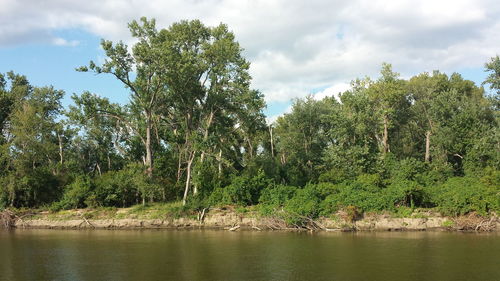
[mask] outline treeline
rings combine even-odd
[[[283,213],[291,221],[331,214],[343,208],[355,212],[390,210],[395,212],[420,207],[438,208],[441,212],[452,215],[476,212],[483,214],[500,210],[500,139],[499,122],[500,60],[498,55],[485,65],[489,75],[485,82],[496,92],[488,95],[483,88],[455,73],[450,76],[440,72],[422,73],[405,81],[387,64],[383,64],[380,77],[353,80],[351,90],[319,101],[312,96],[294,101],[292,111],[280,117],[272,124],[267,124],[262,110],[265,106],[262,94],[250,88],[249,62],[242,56],[242,49],[226,26],[207,27],[198,21],[182,21],[159,31],[154,21],[143,18],[128,25],[136,43],[130,48],[121,42],[101,41],[107,57],[103,64],[89,63],[78,71],[114,76],[130,91],[129,103],[121,106],[90,92],[72,96],[74,105],[64,108],[60,104],[65,92],[49,87],[33,87],[25,76],[10,72],[0,76],[0,207],[48,207],[53,210],[105,206],[126,207],[134,204],[183,200],[187,208],[197,209],[220,205],[260,205],[263,212],[269,214]]]

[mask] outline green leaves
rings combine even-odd
[[[500,58],[497,54],[496,56],[491,58],[490,62],[485,63],[485,70],[486,72],[490,72],[487,77],[483,83],[484,84],[490,84],[490,88],[492,89],[496,89],[497,90],[497,94],[500,94]]]

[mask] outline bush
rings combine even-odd
[[[223,188],[216,188],[210,196],[209,202],[214,205],[229,205],[234,204],[244,206],[255,204],[257,204],[260,196],[260,192],[266,188],[272,182],[266,178],[263,172],[259,172],[258,175],[251,177],[246,175],[233,177],[231,184]]]
[[[291,199],[294,195],[298,187],[293,186],[279,185],[270,185],[262,191],[259,199],[259,203],[262,204],[271,206],[280,207],[284,205],[287,200]]]
[[[385,202],[381,195],[380,188],[370,185],[362,184],[358,182],[354,182],[350,184],[344,183],[336,186],[335,192],[327,196],[321,205],[321,209],[322,215],[329,215],[341,209],[343,209],[349,206],[354,206],[363,212],[368,211],[376,211],[384,209],[385,205]]]
[[[53,211],[57,211],[62,209],[81,208],[86,207],[85,201],[92,191],[93,187],[90,177],[86,175],[81,175],[76,177],[72,183],[65,187],[63,196],[61,200],[52,204],[50,208]]]
[[[472,212],[477,212],[482,215],[487,215],[490,211],[500,212],[500,191],[497,185],[490,186],[482,182],[476,178],[466,177],[456,177],[448,179],[444,184],[435,186],[429,189],[430,194],[433,202],[444,215],[463,215]]]
[[[385,200],[385,208],[389,210],[394,210],[395,208],[403,206],[412,208],[417,207],[422,207],[426,201],[426,197],[422,187],[418,183],[414,181],[408,180],[402,180],[392,184],[383,190],[383,196]]]
[[[321,201],[320,194],[317,189],[315,185],[306,185],[306,187],[302,189],[297,190],[292,198],[285,202],[284,209],[289,215],[286,219],[288,223],[296,225],[301,225],[305,223],[307,219],[312,219],[317,218],[320,212],[320,205]]]
[[[151,202],[161,198],[161,187],[146,175],[142,166],[138,165],[129,165],[120,171],[111,171],[103,174],[95,180],[95,189],[89,197],[86,204],[93,207],[100,206],[118,206],[125,207],[137,203],[140,197],[145,203],[147,198]]]

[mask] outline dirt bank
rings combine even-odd
[[[276,218],[262,217],[254,213],[240,213],[233,210],[215,210],[195,216],[154,218],[147,218],[134,215],[122,216],[107,216],[103,214],[96,216],[89,216],[88,210],[72,210],[64,213],[55,215],[47,212],[33,214],[27,213],[21,215],[3,212],[3,225],[18,228],[82,229],[171,229],[194,228],[210,228],[232,230],[244,229],[263,230],[296,230],[341,231],[416,231],[439,230],[474,231],[500,231],[500,221],[497,215],[487,218],[475,214],[459,217],[445,217],[434,214],[426,216],[407,218],[396,218],[388,215],[374,214],[365,215],[353,221],[343,219],[341,214],[332,216],[332,218],[322,218],[312,221],[308,226],[300,227],[288,225],[282,220]],[[120,214],[120,210],[114,214]]]

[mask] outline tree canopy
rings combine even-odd
[[[12,72],[0,75],[0,207],[47,207],[54,209],[107,206],[126,207],[134,204],[182,200],[186,206],[194,209],[225,205],[261,205],[263,212],[282,210],[296,215],[292,219],[325,215],[343,208],[357,208],[362,211],[396,210],[400,208],[430,207],[451,214],[499,211],[500,145],[499,117],[500,69],[499,56],[484,64],[489,77],[483,82],[495,91],[488,95],[483,88],[455,73],[448,75],[438,71],[422,73],[405,80],[389,64],[383,63],[379,77],[353,79],[350,90],[318,101],[313,95],[294,101],[290,112],[282,115],[272,124],[267,124],[262,110],[266,107],[262,93],[251,88],[250,64],[244,57],[242,48],[226,24],[210,27],[197,20],[176,22],[167,28],[158,29],[154,20],[142,18],[128,25],[135,42],[133,46],[102,39],[101,45],[107,56],[101,65],[91,61],[77,71],[114,76],[129,92],[129,102],[122,106],[90,92],[72,95],[73,104],[67,108],[60,106],[64,92],[53,88],[32,86],[26,77]]]

